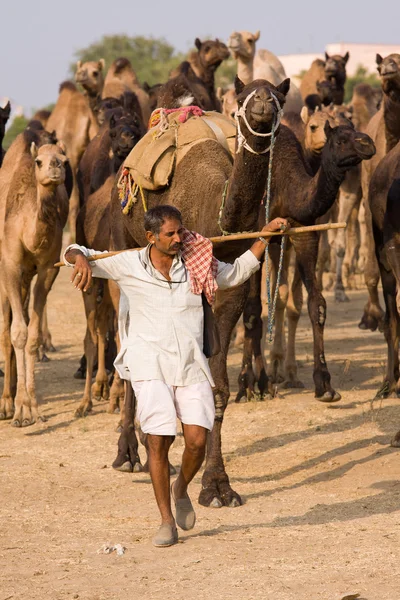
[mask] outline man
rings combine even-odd
[[[201,467],[205,454],[207,434],[213,427],[214,415],[213,381],[203,349],[203,313],[202,292],[211,301],[217,287],[223,289],[242,284],[258,269],[267,244],[265,238],[260,238],[232,264],[219,262],[212,255],[211,241],[184,229],[180,212],[174,206],[162,205],[149,210],[145,216],[144,225],[149,246],[137,252],[125,252],[94,262],[88,262],[87,258],[97,252],[75,245],[69,246],[64,255],[65,264],[74,267],[71,281],[78,290],[88,291],[92,276],[111,279],[117,282],[121,290],[119,322],[121,350],[114,364],[123,379],[130,379],[137,401],[137,416],[142,430],[147,436],[150,474],[156,499],[161,515],[161,525],[152,542],[157,547],[171,546],[178,541],[177,524],[184,530],[193,529],[195,522],[195,513],[187,492],[188,485]],[[170,489],[168,451],[176,435],[176,418],[181,419],[185,444],[179,476]],[[279,218],[266,225],[262,231],[278,231],[288,227],[287,220]],[[175,504],[176,521],[171,511],[171,495]]]

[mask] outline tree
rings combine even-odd
[[[22,133],[25,129],[29,121],[23,116],[16,116],[7,130],[3,140],[3,146],[5,150],[7,150],[18,134]]]
[[[168,79],[169,72],[185,59],[185,55],[178,53],[164,38],[148,38],[141,36],[130,37],[126,35],[114,35],[110,36],[104,36],[98,41],[83,49],[77,50],[75,54],[76,61],[80,60],[83,62],[97,60],[104,58],[107,69],[114,60],[122,56],[129,59],[141,83],[145,81],[150,85],[157,83],[164,82]],[[75,73],[76,63],[70,65],[71,74]]]
[[[379,89],[381,88],[381,84],[378,76],[374,73],[369,73],[365,67],[362,64],[358,65],[356,73],[352,76],[347,78],[345,86],[345,95],[344,102],[346,103],[350,102],[352,97],[354,88],[357,84],[361,83],[365,83],[371,85],[371,87]]]

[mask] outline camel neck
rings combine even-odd
[[[254,60],[254,56],[249,59],[245,59],[242,57],[238,57],[237,74],[241,81],[246,85],[252,82],[254,78],[254,66],[253,68]]]
[[[239,154],[235,154],[235,160],[227,191],[227,195],[224,210],[221,221],[221,225],[224,230],[233,233],[243,231],[251,231],[256,229],[258,221],[261,201],[263,197],[266,185],[270,153],[255,155],[242,148]]]
[[[400,141],[400,91],[396,94],[386,95],[384,97],[384,110],[383,108],[384,116],[386,144],[386,154]]]
[[[337,197],[340,186],[345,179],[346,169],[340,167],[334,162],[328,148],[325,153],[323,150],[320,168],[312,181],[311,188],[314,191],[309,195],[310,207],[310,211],[313,221],[327,213],[334,203]]]

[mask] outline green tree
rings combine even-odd
[[[19,134],[24,131],[29,121],[23,115],[15,117],[10,126],[7,130],[3,140],[3,147],[6,151],[10,146],[11,144],[17,136]]]
[[[346,103],[350,102],[353,94],[353,90],[356,85],[360,83],[365,83],[370,85],[374,88],[380,89],[381,85],[380,81],[378,77],[375,73],[369,73],[365,67],[362,64],[358,65],[356,73],[352,76],[347,78],[345,86],[345,95],[344,102]]]
[[[126,35],[104,36],[98,41],[83,49],[77,50],[75,54],[76,61],[80,60],[83,62],[97,60],[104,58],[107,69],[114,60],[122,56],[129,59],[141,83],[145,81],[150,85],[166,81],[171,69],[175,68],[181,61],[185,59],[185,55],[178,53],[164,38],[148,38],[141,36],[130,37]],[[71,75],[75,73],[76,63],[70,65]]]

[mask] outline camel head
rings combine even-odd
[[[0,107],[0,132],[1,140],[5,133],[5,127],[10,115],[11,109],[10,101],[7,98],[6,101],[4,108]],[[0,147],[0,151],[1,153],[1,149]]]
[[[222,105],[222,114],[234,121],[235,116],[238,106],[236,99],[236,93],[234,89],[230,89],[224,92],[221,88],[217,88],[217,96],[220,101]]]
[[[141,124],[137,116],[129,113],[124,113],[124,115],[120,117],[112,115],[109,122],[112,154],[118,159],[120,165],[129,154],[132,149],[140,139],[142,133]]]
[[[400,89],[400,54],[391,54],[384,58],[377,53],[376,58],[377,68],[380,76],[383,92],[388,95],[393,97],[399,95]]]
[[[334,55],[330,56],[325,52],[325,60],[326,58],[325,67],[325,75],[328,80],[334,79],[336,80],[340,80],[344,82],[346,78],[346,65],[348,61],[349,57],[349,52],[346,53],[345,56],[338,55]]]
[[[316,83],[318,94],[320,97],[322,105],[329,106],[333,101],[333,97],[332,93],[334,88],[334,82],[327,80],[323,80]]]
[[[368,135],[355,130],[353,126],[345,125],[341,125],[332,128],[328,120],[326,121],[324,129],[327,140],[323,152],[323,161],[325,156],[329,162],[334,164],[338,167],[346,170],[351,167],[358,165],[363,160],[369,160],[376,154],[376,148],[374,142]]]
[[[195,45],[198,51],[200,61],[204,68],[209,69],[216,69],[220,65],[222,61],[228,58],[230,54],[227,46],[217,38],[216,40],[208,40],[201,42],[199,38],[195,38]]]
[[[232,57],[236,60],[240,58],[246,60],[251,60],[255,55],[255,51],[256,43],[260,36],[260,30],[253,34],[247,31],[241,31],[239,32],[233,32],[230,36],[228,42],[228,47],[231,53]]]
[[[32,143],[30,151],[35,163],[35,176],[38,184],[44,187],[48,187],[53,188],[64,183],[66,175],[66,166],[68,162],[68,158],[65,154],[65,146],[61,141],[56,144],[46,144],[38,148],[35,143]]]
[[[336,124],[334,118],[333,118],[325,112],[317,109],[313,114],[309,114],[307,107],[303,107],[301,113],[301,117],[305,127],[304,148],[313,154],[318,155],[322,152],[326,142],[325,123],[328,121],[333,128]]]
[[[97,61],[88,61],[83,63],[80,61],[77,62],[77,69],[75,75],[75,81],[81,85],[90,94],[94,95],[101,93],[104,83],[104,75],[103,75],[105,64],[104,58]]]

